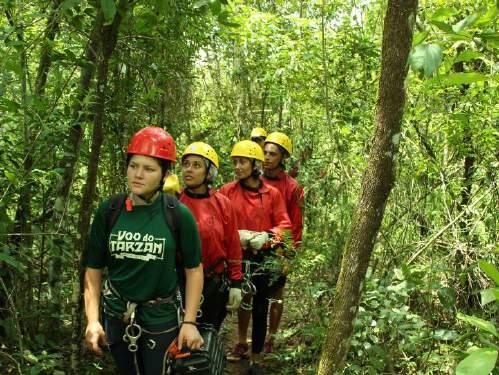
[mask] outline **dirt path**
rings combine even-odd
[[[233,315],[228,315],[223,324],[220,333],[224,341],[225,348],[227,352],[234,347],[238,340],[237,329],[237,314],[231,314]],[[247,360],[241,360],[237,362],[227,362],[225,370],[225,374],[232,375],[246,375],[248,371],[249,361]],[[279,374],[278,368],[279,365],[277,360],[270,355],[264,357],[264,360],[262,364],[264,374]],[[248,333],[248,337],[251,337],[251,327]],[[283,315],[283,324],[286,318]]]

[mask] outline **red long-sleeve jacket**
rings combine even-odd
[[[198,228],[200,236],[202,249],[202,261],[204,269],[214,268],[213,272],[220,273],[224,271],[224,259],[227,263],[229,280],[233,281],[240,281],[242,278],[242,264],[241,266],[242,255],[235,212],[233,206],[227,197],[213,190],[204,195],[194,194],[186,190],[181,192],[180,201],[186,205],[191,211],[195,218]]]
[[[283,171],[282,171],[275,177],[264,176],[263,179],[265,183],[274,187],[281,192],[285,201],[287,210],[292,226],[292,235],[295,245],[299,245],[302,237],[303,223],[303,216],[302,211],[304,194],[303,189],[296,180]]]
[[[277,240],[282,239],[283,232],[287,230],[291,230],[291,225],[283,197],[278,190],[266,184],[262,181],[260,188],[256,189],[249,188],[242,185],[238,179],[221,187],[220,192],[229,198],[235,209],[238,229],[244,229],[254,231],[263,231],[272,232]]]

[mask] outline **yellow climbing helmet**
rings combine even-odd
[[[273,133],[269,134],[265,140],[265,143],[273,143],[278,145],[285,149],[288,153],[290,156],[292,152],[292,142],[289,137],[285,134],[281,132],[271,132]]]
[[[252,129],[250,136],[251,139],[256,138],[260,138],[260,137],[264,138],[267,137],[267,133],[264,128],[258,127],[256,127]]]
[[[214,164],[216,168],[219,168],[219,159],[217,154],[215,150],[209,145],[203,142],[194,142],[186,147],[186,148],[182,155],[182,159],[188,155],[196,155],[201,156],[205,158]]]
[[[261,147],[255,142],[248,140],[244,140],[235,144],[233,148],[230,157],[245,157],[255,159],[264,162],[264,155]]]

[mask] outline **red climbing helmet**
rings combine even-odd
[[[171,161],[176,162],[176,147],[175,142],[171,135],[162,128],[154,126],[148,126],[135,133],[130,140],[127,151],[128,154],[138,154]]]

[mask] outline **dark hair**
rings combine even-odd
[[[265,141],[266,137],[262,136],[258,136],[256,137],[252,137],[251,140],[257,143],[260,142],[261,142]]]
[[[280,151],[283,158],[286,158],[290,156],[288,151],[283,147],[280,145],[275,144],[278,146],[279,150]]]
[[[251,176],[254,178],[258,179],[261,175],[261,171],[257,168],[256,169],[256,164],[257,160],[256,159],[252,159],[252,171]]]

